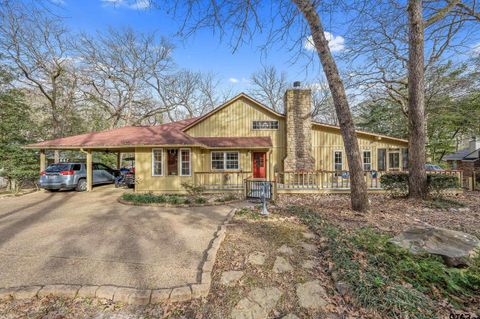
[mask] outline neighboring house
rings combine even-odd
[[[206,185],[215,190],[215,185],[243,185],[244,178],[253,178],[274,180],[276,173],[289,172],[340,171],[348,169],[347,160],[339,127],[311,121],[311,91],[307,89],[293,88],[287,90],[284,99],[286,115],[274,111],[245,94],[240,94],[203,116],[157,126],[126,127],[41,142],[26,147],[40,149],[42,155],[46,149],[71,149],[82,150],[87,153],[87,163],[93,151],[130,152],[135,153],[136,181],[136,191],[183,192],[182,182]],[[359,131],[357,133],[365,171],[399,171],[407,168],[407,140]]]
[[[474,176],[474,172],[480,172],[480,138],[474,136],[470,141],[468,147],[460,150],[452,154],[445,155],[442,159],[450,165],[451,169],[458,170],[463,170],[463,175],[464,181],[468,180]]]

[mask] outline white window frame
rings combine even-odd
[[[236,171],[240,170],[240,152],[236,151],[212,151],[211,154],[210,158],[211,160],[211,170],[214,171]],[[238,167],[234,169],[227,169],[227,153],[236,153],[237,155]],[[223,169],[217,169],[213,167],[213,154],[216,153],[222,153],[223,155]]]
[[[388,171],[399,171],[401,170],[402,162],[401,154],[401,150],[400,148],[396,148],[394,149],[388,149],[387,152],[387,161]],[[392,154],[398,154],[398,167],[392,167],[390,161],[390,155]]]
[[[163,148],[152,148],[152,156],[151,154],[152,162],[152,176],[163,176],[164,170],[164,153]],[[155,151],[160,151],[161,157],[161,174],[155,174]]]
[[[179,157],[179,176],[191,176],[191,173],[192,153],[190,148],[180,148],[179,151],[178,155]],[[182,167],[183,162],[182,153],[182,152],[187,151],[189,154],[189,162],[188,160],[189,168],[189,174],[183,174]]]
[[[371,171],[373,167],[372,164],[372,154],[371,150],[363,150],[362,153],[362,162],[363,170],[366,171]],[[365,153],[367,152],[369,153],[369,157],[370,161],[369,163],[365,163]],[[371,167],[367,170],[365,167],[365,165],[369,165]]]
[[[341,171],[343,170],[344,163],[343,158],[344,160],[343,150],[334,150],[333,153],[333,161],[332,159],[333,165],[333,170],[335,171],[339,171],[339,170],[336,169],[335,156],[338,151],[341,155],[341,167],[340,171]]]

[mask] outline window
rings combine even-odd
[[[377,152],[377,169],[380,171],[385,171],[386,169],[386,149],[378,149]]]
[[[238,170],[239,168],[239,153],[237,152],[212,152],[211,155],[211,166],[213,170]]]
[[[335,171],[339,171],[342,170],[343,166],[342,153],[342,151],[335,151],[334,154],[334,169]]]
[[[227,152],[226,154],[225,152],[226,160],[226,169],[229,170],[234,170],[239,169],[239,153],[237,152]]]
[[[402,148],[402,169],[404,170],[408,170],[408,148]]]
[[[400,166],[400,154],[398,148],[397,150],[393,150],[389,151],[388,156],[389,161],[388,166],[389,166],[389,170],[399,170]]]
[[[363,167],[364,171],[371,171],[372,169],[371,152],[370,150],[367,150],[363,151]]]
[[[76,171],[80,171],[81,169],[81,164],[75,164],[73,165],[72,166],[72,170]]]
[[[152,152],[152,176],[162,176],[163,174],[163,168],[162,170],[163,164],[163,156],[162,149],[153,149]]]
[[[191,157],[190,150],[188,149],[182,149],[180,150],[181,158],[181,164],[180,162],[181,167],[180,171],[182,176],[190,176],[191,174]]]
[[[277,121],[253,121],[253,130],[275,130],[279,128],[279,122]]]

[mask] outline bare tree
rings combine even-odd
[[[468,31],[472,29],[472,15],[465,11],[461,12],[455,9],[460,4],[475,11],[475,2],[462,1],[425,1],[420,4],[410,1],[407,6],[398,1],[362,1],[362,5],[355,9],[360,18],[353,24],[349,39],[350,47],[347,58],[355,62],[359,57],[365,62],[349,73],[353,77],[355,86],[360,95],[368,95],[371,100],[377,103],[396,103],[409,120],[410,137],[409,156],[411,197],[423,197],[426,193],[426,176],[425,169],[427,134],[428,110],[435,107],[439,95],[452,94],[451,90],[439,85],[438,71],[443,69],[444,61],[464,47],[464,40],[470,37]],[[422,23],[411,20],[418,15]],[[450,82],[450,88],[455,87],[456,83]],[[425,85],[425,77],[428,81]]]
[[[206,73],[196,72],[189,70],[180,70],[166,74],[157,72],[157,68],[150,68],[147,83],[152,89],[159,104],[163,105],[169,120],[172,121],[202,115],[213,109],[217,105],[225,101],[217,92],[219,82],[215,75]]]
[[[47,127],[51,127],[51,136],[55,138],[61,137],[66,133],[65,116],[69,116],[71,110],[74,106],[76,95],[72,93],[77,89],[77,78],[74,70],[75,66],[71,59],[71,49],[67,41],[69,34],[58,18],[50,15],[31,3],[28,7],[22,3],[5,1],[0,11],[0,57],[4,63],[12,67],[19,75],[17,79],[27,90],[34,90],[33,94],[42,97],[42,109],[48,116]],[[59,161],[59,153],[55,151],[55,160]]]
[[[311,34],[314,46],[319,57],[331,91],[346,151],[351,180],[351,201],[353,210],[366,211],[369,207],[366,183],[364,179],[360,152],[354,124],[344,87],[336,64],[330,51],[321,20],[318,13],[321,3],[309,0],[253,1],[242,0],[222,1],[178,0],[169,8],[178,15],[182,15],[185,20],[184,26],[179,33],[187,36],[200,28],[213,28],[220,32],[220,36],[224,37],[228,33],[233,50],[235,50],[243,43],[251,41],[254,35],[259,32],[265,32],[267,36],[267,46],[277,41],[286,39],[293,40],[298,49],[303,44],[309,34]],[[271,8],[264,8],[270,4]],[[159,3],[160,8],[163,3]]]
[[[252,74],[250,78],[252,86],[249,92],[252,96],[279,113],[284,113],[283,97],[284,93],[288,86],[286,73],[277,71],[276,67],[272,65],[273,66],[263,66],[262,69]]]
[[[154,34],[145,34],[137,33],[130,29],[116,30],[110,29],[105,33],[98,33],[95,38],[84,34],[76,47],[82,67],[84,93],[90,101],[101,106],[108,116],[112,127],[136,124],[148,118],[168,111],[165,104],[154,100],[146,82],[153,69],[158,74],[166,72],[174,65],[171,56],[172,46],[163,38],[157,43]]]
[[[425,167],[426,155],[425,149],[426,137],[425,125],[424,86],[424,36],[423,5],[422,0],[409,0],[408,5],[409,29],[409,48],[408,71],[408,94],[409,98],[408,102],[409,126],[409,144],[408,148],[409,154],[409,197],[422,198],[426,196],[427,190],[427,179]]]
[[[312,118],[317,121],[320,122],[333,125],[338,125],[338,120],[335,108],[331,94],[327,83],[322,80],[308,85],[312,91]]]

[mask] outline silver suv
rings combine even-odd
[[[74,189],[77,191],[84,191],[87,189],[86,176],[86,167],[85,163],[57,163],[49,165],[45,171],[40,173],[39,187],[40,187],[50,191],[57,191],[61,189]],[[93,185],[112,183],[114,183],[115,179],[119,174],[118,170],[113,169],[101,163],[93,163]]]

